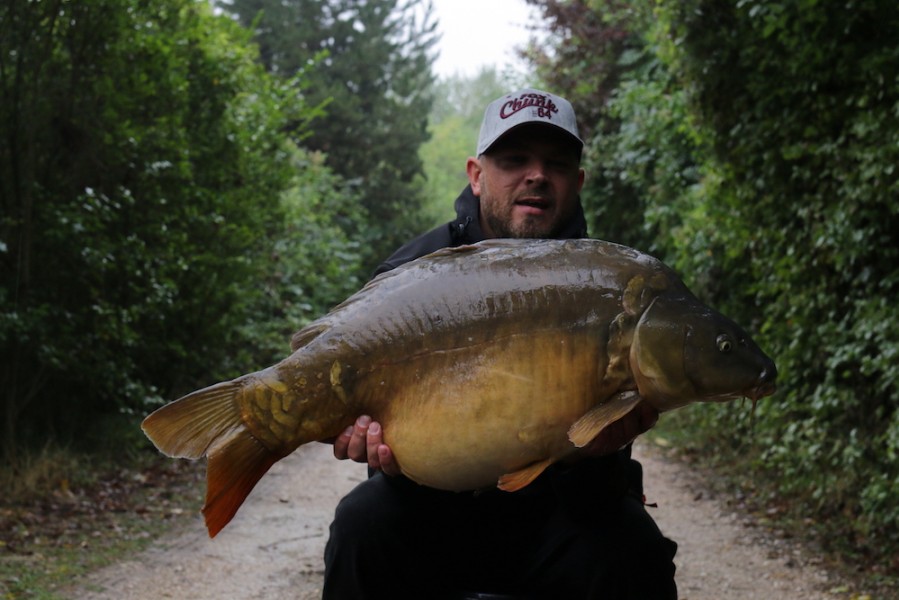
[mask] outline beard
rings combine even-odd
[[[542,215],[519,215],[518,219],[513,218],[517,201],[513,199],[507,200],[493,197],[485,181],[482,181],[482,193],[480,203],[481,217],[496,237],[505,238],[553,238],[562,230],[563,224],[570,218],[572,210],[565,213],[555,211],[559,204],[549,197],[546,189],[536,188],[527,191],[525,195],[547,197],[548,205],[554,207],[552,214]]]
[[[553,238],[561,228],[559,223],[535,217],[528,217],[518,222],[513,222],[509,219],[492,212],[486,211],[481,214],[492,231],[498,238]]]

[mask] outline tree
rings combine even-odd
[[[242,335],[248,312],[264,300],[260,273],[268,269],[273,240],[268,236],[285,221],[281,193],[292,184],[291,146],[282,132],[288,122],[302,122],[312,115],[294,82],[273,81],[259,64],[248,34],[227,18],[214,16],[207,4],[190,0],[119,0],[34,2],[14,0],[0,5],[0,233],[0,385],[3,392],[3,441],[7,456],[15,450],[17,439],[41,442],[55,434],[85,437],[98,416],[123,411],[146,412],[147,401],[181,391],[235,366],[227,360],[254,341]]]
[[[358,186],[370,222],[362,241],[370,250],[368,265],[384,257],[422,227],[420,181],[422,166],[417,149],[428,139],[427,122],[431,104],[433,48],[436,39],[430,4],[417,0],[286,0],[233,0],[222,6],[254,30],[264,64],[273,73],[289,76],[306,71],[311,83],[304,93],[307,103],[326,105],[327,117],[316,122],[310,135],[300,141],[305,148],[325,153],[327,163],[334,171]]]
[[[244,327],[244,339],[256,340],[251,353],[235,356],[230,362],[239,373],[245,371],[248,365],[267,365],[281,360],[289,351],[289,342],[292,334],[342,301],[360,287],[360,278],[354,275],[361,270],[362,253],[358,232],[365,227],[365,216],[356,188],[335,174],[326,166],[322,154],[296,149],[293,155],[294,174],[291,185],[281,196],[283,221],[274,224],[268,235],[272,242],[268,264],[256,283],[265,293],[252,308]]]
[[[507,84],[494,68],[486,67],[472,77],[454,76],[435,84],[435,100],[431,115],[429,128],[430,138],[421,148],[420,154],[424,165],[425,176],[424,188],[426,200],[424,207],[432,226],[447,221],[454,217],[453,202],[468,183],[465,160],[476,153],[476,142],[485,108],[488,103],[508,92]]]
[[[526,54],[550,89],[563,93],[575,107],[585,148],[584,165],[589,175],[581,195],[591,235],[657,253],[664,249],[658,244],[659,229],[646,220],[649,194],[664,194],[693,182],[691,144],[683,135],[671,135],[666,129],[679,126],[676,92],[645,34],[654,20],[649,5],[614,0],[593,0],[586,2],[570,2],[562,0],[527,0],[540,9],[549,36],[539,45],[532,44]],[[664,188],[649,189],[643,184],[655,173],[677,173]],[[628,101],[624,96],[653,98],[651,103]],[[663,150],[657,144],[669,146]]]

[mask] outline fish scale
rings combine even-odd
[[[292,354],[274,366],[194,392],[155,411],[144,420],[143,430],[162,452],[175,457],[208,458],[206,502],[203,509],[211,537],[228,523],[257,482],[274,463],[307,442],[333,438],[365,413],[381,423],[384,437],[405,476],[425,486],[458,491],[495,486],[511,491],[525,487],[553,462],[572,459],[603,430],[644,401],[662,412],[696,401],[725,401],[745,396],[756,400],[773,392],[777,368],[740,327],[695,298],[673,271],[657,260],[634,249],[597,240],[491,240],[474,245],[442,250],[401,266],[372,280],[364,288],[293,336]]]

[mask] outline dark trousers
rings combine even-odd
[[[325,554],[324,600],[360,600],[449,598],[463,590],[512,594],[528,598],[676,600],[673,565],[676,543],[664,538],[636,493],[600,483],[594,477],[610,478],[604,465],[585,487],[577,485],[577,476],[558,475],[548,472],[522,491],[511,493],[493,490],[477,494],[445,492],[422,487],[404,478],[388,478],[379,473],[358,486],[338,504]],[[626,458],[636,468],[639,476],[639,464]]]

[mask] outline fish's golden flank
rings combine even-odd
[[[173,457],[208,458],[207,495],[203,511],[212,537],[228,523],[256,483],[274,463],[304,443],[333,438],[365,413],[382,423],[384,437],[404,474],[423,485],[458,491],[495,486],[512,491],[525,487],[556,461],[572,457],[606,427],[644,401],[662,412],[696,401],[725,401],[745,396],[756,400],[774,392],[775,365],[739,326],[697,300],[672,271],[656,259],[627,247],[596,240],[490,240],[479,244],[439,251],[379,276],[326,315],[293,335],[292,354],[274,366],[195,392],[161,408],[145,419],[143,429],[161,451]]]

